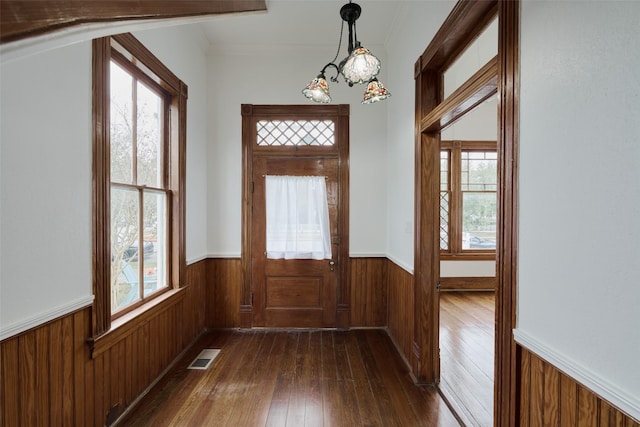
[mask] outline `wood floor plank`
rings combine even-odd
[[[368,341],[375,343],[375,349],[374,354],[380,364],[390,364],[394,369],[395,374],[407,400],[417,419],[415,425],[428,426],[457,426],[458,422],[444,401],[442,400],[437,391],[433,386],[418,387],[414,385],[407,367],[400,358],[392,342],[386,338],[383,331],[377,331],[377,334],[367,334]]]
[[[403,411],[398,411],[393,399],[397,397],[397,385],[388,381],[387,363],[381,364],[377,363],[372,350],[368,344],[364,335],[355,331],[361,356],[369,382],[371,388],[376,399],[376,403],[380,411],[384,425],[395,426],[407,425],[407,414]]]
[[[332,426],[458,426],[457,422],[433,387],[417,387],[410,379],[408,370],[386,332],[381,330],[340,331],[328,330],[252,331],[214,331],[199,340],[185,356],[118,424],[125,426],[197,426],[208,425],[241,426]],[[200,349],[218,343],[223,350],[208,371],[185,370]]]
[[[285,341],[285,345],[280,363],[279,369],[266,423],[267,426],[279,426],[286,425],[291,391],[293,384],[295,372],[296,357],[299,339],[299,334],[294,332],[286,335]]]
[[[266,335],[263,331],[248,332],[250,339],[249,344],[240,358],[236,356],[236,360],[225,363],[223,374],[228,374],[219,382],[211,382],[209,375],[203,380],[210,389],[210,393],[206,393],[206,400],[200,402],[200,407],[196,416],[192,418],[189,425],[193,426],[212,425],[238,425],[233,421],[238,415],[237,409],[243,406],[245,395],[252,385],[249,381],[251,370],[257,363],[257,358]]]
[[[351,369],[355,384],[355,392],[358,402],[358,408],[361,421],[363,425],[382,425],[382,420],[379,407],[377,406],[375,397],[369,381],[365,366],[362,359],[356,334],[349,334],[347,342],[347,354],[351,364]]]
[[[249,372],[250,376],[246,382],[247,386],[245,391],[242,396],[242,404],[234,404],[235,410],[234,425],[244,425],[248,426],[259,425],[265,425],[269,412],[270,404],[272,400],[278,374],[278,370],[285,346],[286,337],[282,334],[266,334],[262,341],[260,349],[254,360],[253,369]]]
[[[466,424],[482,426],[489,426],[493,424],[493,392],[494,364],[495,296],[493,292],[441,292],[440,297],[440,333],[441,379],[439,387]]]
[[[323,406],[322,389],[322,384],[320,379],[321,365],[321,347],[322,349],[321,334],[318,330],[310,334],[309,346],[308,350],[309,354],[307,361],[308,363],[303,371],[303,376],[307,381],[305,421],[304,425],[308,427],[321,427],[324,423],[323,414],[324,410]]]

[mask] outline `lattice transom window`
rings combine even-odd
[[[283,121],[277,120],[262,120],[257,122],[257,142],[258,146],[333,146],[335,143],[335,123],[331,120],[287,120]]]

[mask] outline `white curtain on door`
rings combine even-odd
[[[266,176],[266,244],[267,258],[274,259],[332,259],[328,205],[327,200],[325,177],[321,176]]]

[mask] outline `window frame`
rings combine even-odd
[[[128,33],[93,40],[93,245],[93,288],[95,297],[93,306],[92,331],[94,339],[110,331],[114,319],[122,323],[134,318],[153,306],[158,297],[182,287],[186,267],[184,238],[185,234],[185,189],[186,141],[186,104],[188,96],[188,87],[133,36]],[[162,91],[167,104],[164,131],[164,177],[167,200],[167,288],[131,306],[112,315],[111,310],[111,262],[110,221],[111,216],[110,201],[111,182],[110,175],[110,64],[113,57],[121,67],[124,62],[128,72],[134,72],[139,81]]]
[[[456,140],[442,140],[440,143],[440,151],[449,151],[448,175],[449,189],[450,197],[449,195],[448,249],[440,249],[440,260],[495,260],[496,256],[496,249],[475,249],[471,250],[462,248],[462,232],[463,224],[462,205],[463,195],[461,179],[462,159],[462,152],[476,151],[489,152],[497,152],[497,141],[469,140],[464,141]]]

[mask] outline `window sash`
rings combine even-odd
[[[495,220],[497,216],[495,200],[497,196],[497,147],[495,141],[441,141],[440,206],[440,250],[442,259],[455,258],[491,259],[495,258],[496,227]],[[472,214],[468,207],[473,204],[476,210]],[[490,193],[494,196],[482,196]],[[490,174],[493,169],[496,173]]]
[[[157,224],[159,237],[163,234],[166,241],[166,250],[154,254],[156,265],[160,257],[165,264],[158,278],[168,285],[161,290],[151,289],[141,291],[142,295],[150,298],[181,285],[186,268],[184,245],[185,228],[184,224],[185,212],[184,196],[185,192],[186,103],[188,90],[186,85],[181,81],[134,37],[129,33],[93,40],[93,132],[94,155],[93,162],[94,177],[93,184],[93,219],[94,239],[93,248],[94,294],[94,315],[92,319],[92,342],[97,342],[98,338],[110,330],[112,320],[124,314],[124,310],[111,315],[111,195],[112,185],[110,175],[110,100],[109,79],[112,60],[135,76],[141,88],[160,96],[162,107],[157,119],[163,129],[159,131],[158,162],[161,166],[156,179],[143,181],[132,179],[124,183],[113,183],[114,187],[134,189],[143,197],[161,197],[165,213],[162,224]],[[140,239],[144,248],[144,234],[140,233]],[[139,286],[143,286],[144,280],[139,280]],[[144,231],[144,223],[139,228]]]

